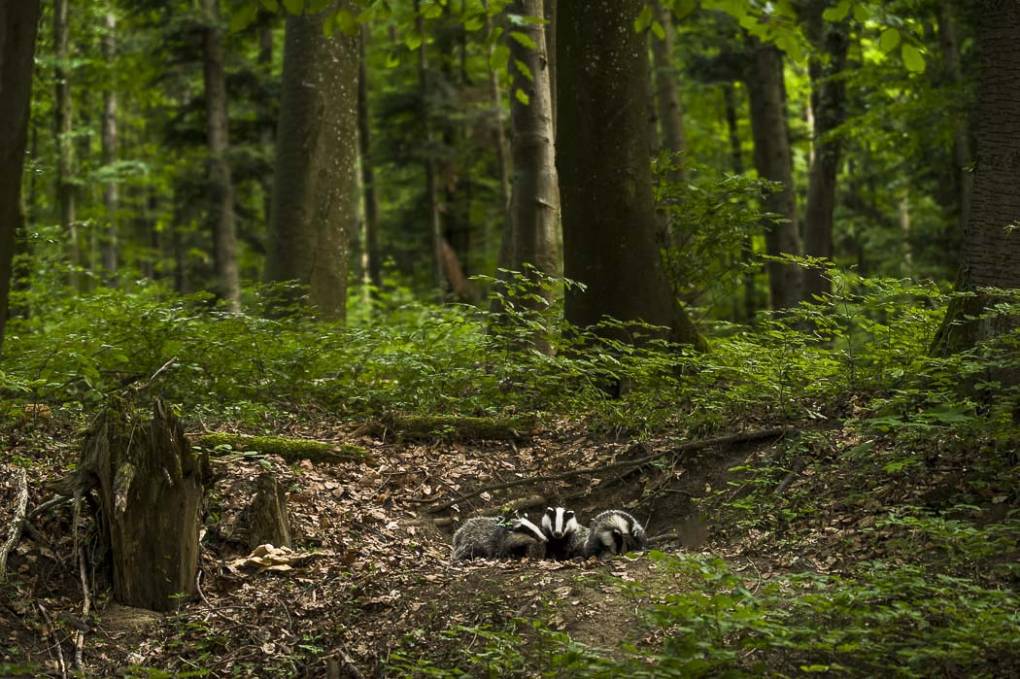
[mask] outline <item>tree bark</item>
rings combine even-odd
[[[973,152],[969,128],[965,115],[960,114],[954,125],[954,147],[955,175],[959,193],[958,233],[962,236],[968,223],[972,202],[974,179],[972,172],[973,160]],[[955,88],[959,88],[964,81],[961,63],[958,23],[952,0],[941,0],[938,18],[939,35],[947,81]]]
[[[766,211],[777,214],[783,221],[777,224],[765,223],[766,247],[767,253],[772,256],[787,254],[799,255],[801,251],[797,223],[797,214],[792,172],[792,162],[788,131],[782,54],[773,45],[755,43],[751,65],[746,76],[751,108],[752,134],[754,138],[754,161],[759,177],[781,184],[781,189],[773,193],[766,199],[764,207]],[[802,276],[799,266],[770,261],[768,267],[772,309],[784,309],[795,305],[801,300]]]
[[[974,294],[970,297],[958,298],[951,304],[935,342],[936,352],[947,354],[974,346],[977,342],[998,336],[1020,325],[1016,316],[980,317],[984,312],[1003,299],[986,288],[1016,289],[1020,287],[1020,184],[1020,40],[1020,3],[1002,0],[983,0],[975,6],[977,18],[976,39],[981,71],[978,93],[978,103],[974,116],[977,159],[972,208],[964,236],[957,290]],[[1015,385],[1020,379],[1015,370],[1005,378]]]
[[[248,520],[249,530],[249,547],[253,549],[264,544],[270,544],[276,547],[291,547],[292,542],[286,493],[275,477],[269,473],[264,473],[256,481],[256,491],[249,512]]]
[[[114,276],[118,267],[118,211],[119,199],[117,182],[113,180],[107,182],[104,188],[104,203],[107,215],[106,233],[101,246],[103,266],[111,283],[115,280]],[[117,98],[116,93],[110,85],[104,92],[104,100],[101,135],[102,147],[102,157],[104,165],[109,166],[117,160]],[[116,54],[116,17],[111,11],[105,14],[105,32],[103,36],[103,55],[108,64],[112,64]]]
[[[814,49],[809,65],[809,73],[812,85],[811,104],[814,119],[813,126],[814,157],[810,169],[805,218],[805,255],[832,260],[833,254],[833,219],[837,190],[837,177],[841,161],[843,142],[841,138],[832,136],[832,132],[845,122],[846,115],[846,87],[842,75],[846,63],[849,40],[846,22],[833,23],[823,20],[822,13],[829,5],[828,0],[816,0],[807,6],[803,15],[809,39]],[[831,292],[831,283],[821,270],[809,269],[804,272],[804,295],[806,299]]]
[[[272,80],[273,72],[273,56],[274,42],[273,27],[270,23],[259,27],[259,44],[258,63],[262,71],[262,75],[268,80]],[[259,113],[262,127],[260,135],[262,146],[266,149],[272,149],[274,145],[275,117],[271,106],[264,103],[260,106]],[[268,230],[271,217],[273,178],[272,173],[266,172],[261,179],[261,188],[263,196],[263,218]]]
[[[675,31],[671,12],[662,4],[661,0],[653,0],[653,7],[656,20],[663,26],[664,36],[661,40],[656,34],[652,33],[652,50],[654,63],[656,99],[658,110],[658,118],[661,131],[661,147],[674,155],[683,153],[686,147],[682,109],[678,88],[679,77],[675,64],[674,44],[675,40]],[[683,176],[683,166],[680,164],[678,178]]]
[[[362,27],[359,60],[358,101],[358,121],[365,222],[365,256],[368,281],[377,289],[382,287],[381,258],[379,247],[378,216],[378,201],[375,182],[374,165],[371,146],[371,121],[368,104],[368,73],[366,57],[366,43],[368,35],[367,29]]]
[[[207,455],[193,452],[180,424],[164,404],[156,402],[152,422],[145,424],[122,412],[109,411],[101,415],[87,434],[79,465],[78,478],[85,492],[95,487],[99,495],[102,525],[111,551],[114,599],[122,604],[159,611],[178,609],[184,599],[194,594],[198,563],[203,485],[209,475]]]
[[[234,211],[234,188],[227,154],[229,147],[229,132],[224,53],[219,17],[218,0],[201,0],[206,26],[204,32],[204,83],[206,104],[210,191],[209,221],[213,240],[213,255],[216,280],[216,292],[226,303],[229,311],[240,312],[240,291]]]
[[[323,34],[323,14],[287,17],[280,117],[276,136],[277,148],[271,227],[272,246],[269,253],[268,276],[270,281],[297,281],[308,286],[309,301],[323,319],[338,320],[345,319],[350,235],[358,219],[357,156],[358,38],[338,33],[328,37]]]
[[[416,20],[416,30],[421,38],[418,55],[419,92],[422,123],[424,130],[424,161],[426,197],[429,213],[430,242],[433,252],[434,279],[438,290],[442,291],[447,288],[446,278],[444,274],[443,227],[438,194],[438,178],[434,155],[435,149],[431,119],[429,71],[427,55],[427,42],[424,30],[424,20],[420,10],[420,0],[414,0],[414,9]]]
[[[703,339],[675,298],[663,270],[656,241],[659,226],[652,191],[647,88],[648,68],[645,36],[634,31],[634,22],[643,7],[643,0],[559,0],[557,20],[557,131],[557,167],[560,179],[566,277],[585,284],[587,290],[569,289],[566,299],[566,319],[577,326],[590,326],[609,316],[622,321],[641,321],[669,328],[673,340],[701,345]]]
[[[723,92],[731,161],[731,168],[735,175],[742,175],[745,171],[742,150],[742,145],[739,133],[737,104],[735,89],[732,82],[726,82],[723,87]],[[740,249],[742,263],[745,268],[743,279],[743,293],[742,314],[738,312],[737,317],[743,316],[746,321],[752,321],[757,310],[756,295],[755,273],[750,267],[754,252],[753,235],[747,232],[742,239]]]
[[[488,42],[488,64],[489,94],[493,111],[494,131],[500,186],[500,205],[503,211],[502,227],[496,235],[500,241],[498,260],[498,268],[510,268],[510,250],[511,236],[510,216],[511,186],[510,153],[503,113],[504,107],[502,89],[499,79],[499,73],[493,64],[496,44],[493,37],[494,29],[487,2],[483,0],[485,12],[486,30]],[[486,230],[486,248],[494,240],[492,228]]]
[[[60,224],[68,239],[68,250],[74,270],[71,275],[72,286],[79,289],[81,281],[80,270],[84,263],[76,219],[74,175],[74,148],[71,136],[73,123],[69,67],[70,62],[68,0],[54,0],[53,11],[53,35],[55,55],[55,77],[54,122],[58,153],[56,193]]]
[[[556,171],[550,76],[548,66],[544,25],[537,23],[528,23],[518,28],[538,46],[532,50],[511,37],[507,40],[510,50],[512,143],[514,177],[511,210],[511,269],[524,272],[526,264],[547,275],[558,275],[562,272],[556,234],[559,222],[559,191]],[[543,0],[516,0],[511,6],[513,13],[527,17],[544,17]],[[524,64],[528,72],[523,71],[517,64]]]
[[[16,235],[21,228],[24,220],[21,197],[21,186],[29,120],[35,45],[41,6],[37,0],[20,0],[16,2],[0,2],[0,130],[4,130],[0,137],[0,350],[3,343],[8,313]]]

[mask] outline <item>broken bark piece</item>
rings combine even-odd
[[[156,400],[151,421],[145,422],[125,409],[112,408],[99,416],[86,436],[79,467],[84,487],[95,487],[100,497],[102,527],[111,550],[114,599],[124,605],[158,611],[175,610],[182,601],[194,595],[199,551],[200,512],[205,480],[209,476],[207,455],[192,450],[177,419],[162,402]]]
[[[370,457],[366,448],[351,444],[334,444],[315,440],[270,436],[254,436],[221,432],[213,432],[197,436],[197,444],[210,453],[219,454],[228,447],[231,452],[252,451],[267,454],[277,455],[289,462],[294,463],[307,459],[313,462],[336,463],[366,460]]]
[[[389,414],[371,428],[376,433],[390,432],[406,440],[429,440],[462,441],[483,440],[516,441],[528,438],[538,426],[538,418],[532,415],[475,417],[475,416]]]
[[[279,547],[291,547],[291,535],[285,491],[274,476],[268,473],[260,476],[257,482],[256,491],[249,513],[249,547],[253,550],[260,545],[269,544]]]

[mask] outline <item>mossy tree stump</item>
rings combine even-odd
[[[267,473],[260,476],[257,482],[255,495],[249,511],[249,545],[252,549],[263,544],[271,544],[277,547],[291,547],[291,536],[285,491],[273,475]]]
[[[199,553],[200,508],[208,472],[208,456],[193,452],[178,421],[161,402],[156,401],[151,421],[147,423],[126,412],[112,409],[99,416],[86,437],[79,469],[84,489],[96,489],[102,510],[102,524],[111,552],[114,599],[125,605],[159,611],[173,610],[183,599],[194,595]]]

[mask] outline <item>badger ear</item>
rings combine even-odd
[[[566,519],[567,517],[568,521],[569,519],[574,517],[575,516],[575,512],[573,510],[569,510],[565,512]]]
[[[549,514],[553,514],[555,513],[555,509],[552,507],[547,507],[545,511]]]

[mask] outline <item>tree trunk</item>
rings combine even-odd
[[[371,147],[371,121],[368,105],[368,79],[366,53],[367,29],[362,27],[359,60],[358,100],[358,124],[360,149],[365,222],[365,239],[366,269],[369,282],[378,289],[382,287],[381,259],[379,247],[378,216],[378,201],[375,183],[374,164]]]
[[[652,0],[656,20],[662,25],[665,36],[661,39],[652,33],[652,50],[654,62],[656,98],[659,124],[661,129],[661,147],[673,154],[682,154],[686,146],[683,124],[682,111],[678,89],[679,76],[675,67],[675,55],[674,50],[675,32],[671,12],[662,4],[661,0]],[[679,177],[683,175],[682,164]]]
[[[106,233],[102,243],[102,262],[111,283],[115,281],[114,275],[118,267],[118,209],[119,199],[117,182],[112,180],[107,182],[104,188],[104,202],[107,214],[107,224]],[[117,160],[117,100],[115,91],[111,87],[104,92],[104,100],[101,135],[102,147],[102,157],[104,165],[109,166]],[[105,15],[105,32],[103,36],[103,54],[108,64],[112,64],[115,57],[115,43],[116,17],[111,11]]]
[[[424,20],[420,10],[420,0],[414,0],[414,10],[416,18],[416,29],[421,39],[418,54],[419,92],[422,123],[424,130],[424,163],[426,187],[426,197],[429,213],[430,242],[433,252],[434,281],[441,292],[447,288],[444,273],[443,230],[438,193],[438,179],[434,155],[435,149],[431,120],[430,89],[427,54],[427,41],[424,31]]]
[[[558,116],[557,168],[560,176],[566,277],[585,284],[587,290],[569,289],[566,299],[566,319],[577,326],[590,326],[609,316],[624,321],[639,320],[668,328],[676,341],[700,344],[704,341],[675,298],[663,270],[656,241],[659,226],[654,203],[649,146],[647,83],[648,75],[646,37],[634,31],[634,22],[643,7],[643,0],[559,0],[557,20]]]
[[[969,128],[965,115],[960,115],[954,125],[954,147],[955,175],[959,193],[959,211],[958,232],[962,236],[968,223],[972,202],[974,178],[972,173],[973,153]],[[953,88],[959,88],[964,81],[961,64],[958,24],[952,0],[941,0],[938,17],[939,35],[943,56],[946,78]]]
[[[26,149],[33,75],[35,43],[41,6],[37,0],[19,0],[15,2],[0,3],[0,99],[0,174],[0,350],[2,346],[7,321],[16,235],[22,227],[23,221],[21,194],[22,173]]]
[[[792,162],[788,131],[782,54],[774,46],[756,43],[746,81],[750,98],[752,131],[754,139],[754,161],[759,177],[782,184],[781,189],[773,193],[766,199],[764,207],[766,211],[777,214],[783,221],[777,224],[765,223],[766,245],[767,253],[772,256],[787,254],[799,255],[801,250],[797,224],[796,202],[792,174]],[[801,298],[802,278],[799,266],[770,261],[768,267],[772,307],[777,310],[797,305]]]
[[[234,190],[230,167],[227,157],[229,145],[228,118],[224,53],[219,19],[218,0],[202,0],[206,28],[204,32],[204,77],[209,155],[210,202],[209,219],[213,240],[213,254],[217,293],[226,303],[229,311],[240,312],[240,290],[234,212]]]
[[[100,500],[102,524],[111,552],[114,599],[125,605],[159,611],[175,610],[188,597],[194,594],[198,563],[203,485],[209,475],[207,455],[193,452],[180,424],[165,405],[156,402],[152,422],[145,424],[123,413],[109,411],[101,415],[87,434],[79,466],[78,476],[85,490],[96,488]]]
[[[814,157],[810,169],[805,219],[805,255],[832,260],[833,254],[833,216],[836,200],[837,178],[840,165],[843,140],[830,134],[846,120],[846,87],[842,75],[846,62],[849,40],[846,22],[834,24],[823,19],[822,13],[830,3],[826,0],[816,0],[805,11],[805,22],[809,39],[814,49],[809,65],[809,72],[812,84],[811,105],[813,116]],[[804,295],[806,299],[831,292],[831,283],[821,270],[809,269],[804,272]]]
[[[55,98],[54,102],[55,130],[58,152],[56,196],[61,227],[68,239],[68,249],[73,270],[71,277],[72,287],[79,288],[81,281],[80,270],[84,263],[76,220],[74,176],[74,149],[71,136],[72,130],[72,116],[69,68],[70,62],[68,0],[54,0],[53,11],[53,35],[55,55]]]
[[[737,105],[734,84],[727,82],[724,86],[723,92],[732,170],[735,175],[744,175],[745,169],[742,152],[742,145],[739,133]],[[757,309],[756,294],[755,273],[750,267],[754,252],[753,235],[747,232],[741,242],[741,261],[745,269],[743,277],[743,295],[742,314],[738,313],[738,318],[742,315],[747,322],[753,321]]]
[[[511,207],[511,269],[523,272],[527,263],[539,272],[553,276],[561,274],[560,254],[557,248],[559,193],[556,170],[551,94],[544,25],[537,23],[528,23],[518,28],[538,46],[532,50],[513,38],[507,39],[510,50],[512,141],[514,177]],[[543,0],[517,0],[510,6],[512,12],[521,16],[544,17]],[[526,72],[516,64],[525,64]]]
[[[984,312],[1003,299],[986,290],[993,287],[1015,291],[1020,285],[1020,215],[1020,118],[1020,3],[997,0],[981,0],[975,8],[977,19],[976,39],[981,71],[977,106],[974,117],[977,158],[972,208],[963,242],[960,272],[957,287],[960,292],[976,293],[971,297],[958,298],[951,304],[935,343],[937,352],[947,354],[974,346],[977,342],[997,336],[1020,325],[1016,316],[980,318]],[[1015,369],[1004,377],[1014,385],[1020,378]]]
[[[258,63],[263,72],[263,76],[268,80],[272,80],[274,38],[272,25],[268,24],[259,27],[259,44]],[[272,107],[264,103],[260,107],[259,113],[261,120],[262,129],[260,134],[262,147],[269,150],[274,147],[275,118]],[[261,186],[263,202],[263,218],[268,230],[271,217],[273,178],[272,173],[266,171],[261,179]]]
[[[270,281],[298,281],[308,286],[310,303],[324,319],[341,320],[345,319],[349,252],[348,239],[358,219],[357,156],[358,39],[338,32],[327,38],[323,33],[323,14],[287,17],[279,125],[276,133],[277,151],[271,224],[272,246],[269,253],[268,276]]]
[[[510,244],[511,240],[510,212],[511,190],[510,154],[503,114],[503,99],[502,90],[499,80],[499,72],[493,65],[496,44],[493,37],[494,29],[491,17],[488,12],[488,4],[484,0],[486,28],[488,43],[488,62],[489,94],[493,110],[496,150],[500,184],[500,205],[503,211],[502,229],[496,234],[500,240],[498,268],[511,268]],[[486,248],[494,240],[493,231],[490,227],[486,232]]]
[[[264,473],[257,479],[255,496],[249,509],[248,523],[249,529],[248,541],[251,550],[263,544],[270,544],[276,547],[291,547],[292,542],[286,493],[275,477],[270,473]]]
[[[544,0],[546,49],[550,86],[550,94],[554,136],[556,128],[557,114],[557,42],[556,38],[557,28],[558,0]]]

